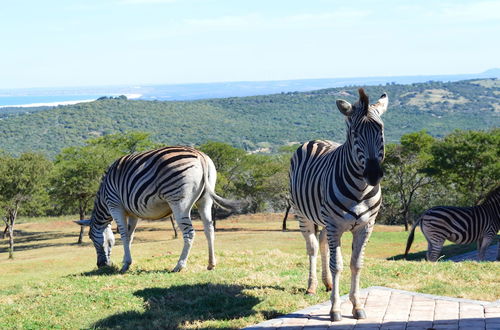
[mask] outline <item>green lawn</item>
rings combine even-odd
[[[176,328],[239,328],[306,307],[329,299],[329,294],[321,290],[315,297],[304,295],[307,281],[307,260],[304,241],[295,221],[289,221],[290,232],[281,232],[281,215],[263,214],[232,218],[218,222],[219,230],[216,234],[216,252],[218,264],[215,270],[207,271],[207,248],[200,221],[194,222],[198,231],[187,269],[179,273],[167,272],[174,267],[182,246],[182,239],[174,239],[169,222],[140,222],[133,248],[134,263],[127,274],[118,274],[115,268],[95,270],[95,252],[87,237],[83,246],[75,244],[79,228],[70,222],[70,218],[40,221],[24,220],[17,228],[15,260],[7,260],[7,240],[0,241],[0,319],[3,328]],[[492,301],[500,298],[500,286],[498,282],[500,263],[488,262],[441,262],[433,264],[419,260],[425,253],[426,242],[418,231],[412,249],[411,261],[401,260],[407,236],[399,227],[377,226],[367,247],[362,287],[377,285],[426,293]],[[346,233],[343,240],[345,268],[341,282],[341,294],[347,293],[349,288],[349,260],[350,234]],[[113,262],[119,266],[123,251],[118,239],[113,256]],[[448,245],[444,251],[447,256],[458,252],[457,246]],[[475,247],[460,247],[462,252]]]

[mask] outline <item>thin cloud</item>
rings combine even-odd
[[[448,3],[444,5],[437,11],[432,13],[431,16],[438,16],[443,19],[456,22],[480,22],[496,20],[496,21],[500,21],[500,2],[496,1],[484,1],[480,2],[472,2],[464,4],[452,3]]]
[[[186,19],[185,23],[193,27],[204,28],[222,29],[233,28],[235,29],[240,28],[254,27],[259,28],[287,28],[299,26],[313,27],[322,26],[335,26],[341,24],[349,24],[349,22],[354,24],[359,20],[365,18],[371,14],[367,11],[340,10],[335,12],[319,13],[315,14],[309,13],[297,15],[293,15],[278,17],[265,17],[260,14],[252,14],[236,16],[224,16],[212,18],[196,19]]]
[[[120,0],[119,3],[124,4],[138,5],[149,4],[167,4],[176,2],[179,0]]]

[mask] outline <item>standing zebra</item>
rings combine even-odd
[[[468,244],[476,241],[478,249],[478,260],[484,260],[486,250],[497,234],[500,229],[500,185],[488,194],[483,203],[479,205],[471,207],[462,207],[442,206],[434,207],[424,212],[414,224],[408,238],[405,253],[406,258],[414,238],[414,232],[418,224],[428,243],[427,260],[435,262],[439,257],[445,240],[451,241],[457,244]],[[500,243],[497,256],[497,261],[500,261]]]
[[[337,100],[336,104],[341,113],[345,115],[347,126],[347,141],[342,145],[330,141],[318,140],[305,143],[293,155],[289,174],[290,182],[290,189],[293,205],[302,216],[300,220],[300,229],[306,241],[307,252],[309,256],[309,274],[308,293],[315,293],[317,287],[316,270],[316,258],[318,251],[318,241],[315,234],[314,224],[324,227],[320,233],[319,247],[322,257],[322,277],[327,290],[332,288],[330,317],[332,321],[338,321],[342,319],[340,308],[339,283],[340,273],[343,267],[340,245],[341,235],[347,231],[351,231],[353,235],[352,254],[350,266],[352,274],[350,296],[353,306],[353,316],[358,320],[366,317],[359,296],[359,281],[363,260],[364,248],[372,230],[381,202],[381,193],[379,183],[382,177],[381,163],[384,158],[384,144],[383,123],[380,117],[387,109],[388,101],[386,94],[382,95],[376,104],[369,105],[369,100],[363,89],[359,89],[359,100],[353,105],[343,100]],[[330,266],[328,271],[327,260]]]
[[[230,208],[238,207],[238,202],[227,200],[215,194],[216,169],[211,159],[205,154],[193,148],[177,146],[163,148],[124,156],[115,161],[107,171],[98,190],[90,220],[75,221],[81,225],[90,225],[89,235],[97,251],[97,266],[110,265],[110,256],[114,241],[110,223],[114,219],[117,223],[124,249],[122,272],[127,271],[132,262],[130,250],[138,218],[151,220],[163,218],[173,214],[183,234],[184,246],[178,262],[173,271],[177,272],[185,267],[195,234],[190,215],[193,205],[197,203],[199,213],[204,225],[204,230],[208,243],[208,270],[214,268],[216,264],[214,249],[214,232],[211,214],[211,208],[214,201],[219,205]]]

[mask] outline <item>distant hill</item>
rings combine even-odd
[[[82,144],[85,139],[111,133],[133,130],[151,132],[154,139],[165,144],[200,144],[208,140],[222,141],[250,150],[319,138],[343,141],[345,136],[343,118],[336,108],[335,100],[339,98],[356,101],[358,86],[324,89],[307,92],[292,92],[259,96],[210,99],[191,101],[155,101],[107,99],[73,105],[41,109],[26,108],[20,113],[5,114],[0,119],[0,148],[15,154],[30,150],[43,152],[53,156],[63,147]],[[384,116],[387,140],[395,142],[405,133],[425,129],[434,136],[442,136],[456,129],[486,129],[500,126],[500,81],[495,79],[482,79],[453,82],[432,82],[408,84],[392,84],[364,87],[373,102],[384,92],[389,93],[389,110]]]
[[[192,100],[212,98],[237,97],[263,95],[285,92],[302,91],[309,91],[328,88],[363,85],[384,85],[388,83],[406,84],[419,83],[431,81],[450,82],[462,80],[500,78],[500,70],[495,68],[479,73],[444,75],[392,76],[360,77],[327,78],[317,79],[302,79],[267,81],[244,81],[177,84],[167,84],[127,86],[100,86],[78,87],[50,88],[0,89],[0,106],[21,104],[42,103],[61,101],[96,99],[101,96],[140,95],[141,100],[157,100],[161,101],[168,100]]]

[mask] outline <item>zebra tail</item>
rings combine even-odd
[[[404,255],[405,259],[407,259],[407,256],[414,239],[414,233],[417,226],[418,226],[422,219],[422,217],[419,217],[418,219],[413,225],[408,238],[407,240],[406,249]]]
[[[216,194],[212,186],[210,186],[208,178],[209,172],[209,167],[212,162],[208,160],[208,156],[204,155],[202,163],[204,168],[204,181],[205,189],[217,205],[227,210],[231,210],[239,212],[248,205],[245,201],[243,201],[226,199]]]

